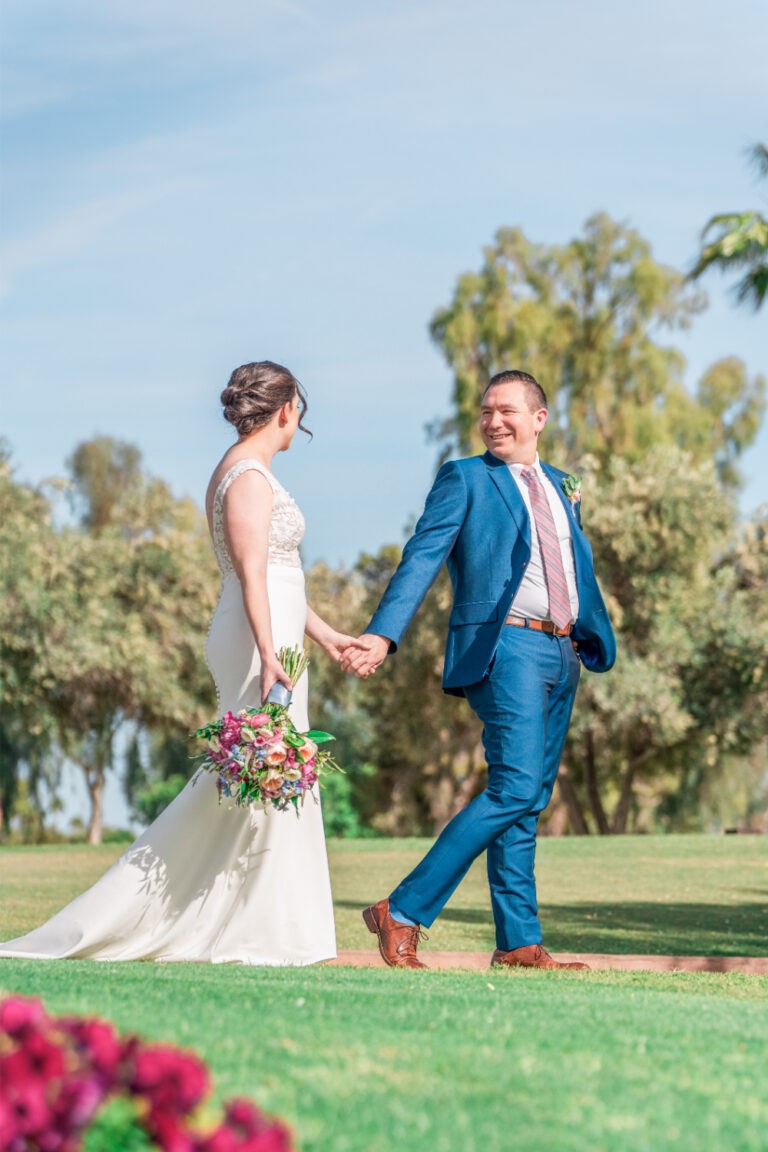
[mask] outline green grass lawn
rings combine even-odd
[[[41,996],[52,1012],[99,1013],[125,1030],[191,1047],[210,1063],[218,1100],[241,1093],[290,1122],[302,1152],[383,1152],[403,1148],[445,1152],[529,1152],[763,1151],[767,1146],[768,977],[601,972],[422,972],[318,967],[298,970],[251,969],[233,966],[7,961],[0,961],[0,990]],[[672,837],[541,842],[538,871],[546,939],[553,949],[765,955],[768,951],[768,842],[758,837]],[[35,925],[104,870],[117,849],[66,848],[0,850],[1,939]],[[386,893],[423,850],[423,842],[370,841],[330,845],[341,947],[372,947],[373,941],[359,919],[360,906]],[[477,868],[431,932],[430,948],[472,950],[493,947],[484,872]]]
[[[768,956],[768,838],[757,836],[672,836],[542,839],[537,852],[537,875],[545,941],[553,951]],[[0,940],[29,931],[95,880],[118,855],[120,848],[113,845],[97,848],[82,846],[0,849]],[[431,842],[426,840],[333,841],[329,843],[339,948],[371,948],[373,940],[360,919],[360,909],[387,894],[415,864]],[[430,932],[428,950],[493,951],[494,939],[484,865],[478,861]]]
[[[768,1127],[765,1062],[768,1045],[768,980],[745,977],[680,976],[627,973],[457,973],[325,968],[276,970],[216,966],[2,961],[0,979],[5,988],[42,996],[51,1011],[99,1012],[125,1029],[193,1048],[209,1062],[219,1098],[244,1093],[291,1123],[303,1152],[389,1152],[400,1147],[465,1152],[495,1149],[654,1152],[661,1150],[765,1150]]]

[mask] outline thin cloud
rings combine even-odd
[[[6,299],[12,292],[14,283],[19,276],[30,270],[38,270],[58,261],[67,259],[93,247],[105,233],[119,221],[135,214],[166,194],[168,189],[144,188],[91,200],[66,211],[41,228],[16,237],[0,246],[0,265],[4,271],[0,285],[0,296]]]

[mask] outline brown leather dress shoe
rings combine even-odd
[[[491,967],[499,966],[547,969],[569,969],[578,970],[589,969],[589,965],[581,962],[557,962],[540,944],[521,947],[510,951],[495,950],[491,960]]]
[[[418,959],[416,952],[421,933],[421,927],[402,924],[391,917],[389,909],[389,899],[387,898],[365,909],[362,914],[365,923],[371,933],[377,935],[380,954],[388,966],[408,968],[427,968],[428,966]]]

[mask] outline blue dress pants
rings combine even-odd
[[[430,926],[475,860],[485,850],[498,949],[505,951],[542,942],[534,875],[537,818],[549,802],[555,783],[580,675],[580,665],[570,640],[515,626],[505,626],[488,676],[481,682],[465,689],[467,700],[484,725],[483,740],[488,766],[488,788],[450,821],[425,857],[391,894],[390,903],[414,922]]]

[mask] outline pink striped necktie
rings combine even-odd
[[[571,607],[558,536],[551,508],[545,490],[534,467],[530,466],[522,469],[521,474],[529,489],[531,503],[540,549],[548,595],[550,617],[558,628],[565,628],[571,620]]]

